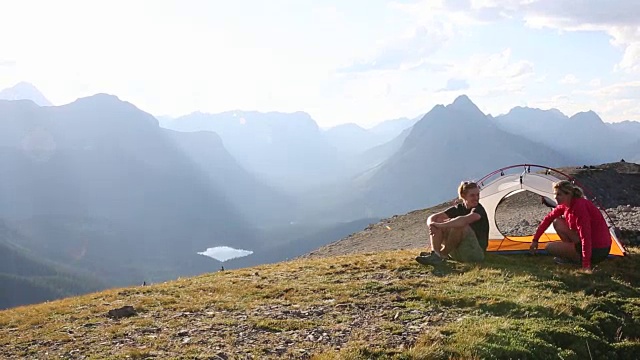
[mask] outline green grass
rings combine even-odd
[[[150,286],[111,290],[37,305],[21,307],[0,312],[0,358],[71,357],[79,355],[94,359],[211,358],[223,353],[230,358],[243,358],[250,354],[255,358],[376,359],[634,359],[640,349],[640,251],[632,248],[629,256],[606,261],[591,275],[582,274],[575,269],[554,265],[549,257],[489,254],[484,265],[450,264],[441,267],[419,266],[413,259],[415,251],[399,251],[332,258],[299,260],[238,270],[219,272]],[[136,316],[118,320],[105,317],[107,310],[131,304],[139,312]]]

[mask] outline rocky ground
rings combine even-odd
[[[612,163],[603,165],[558,169],[564,173],[576,178],[607,211],[619,232],[620,239],[626,245],[640,245],[640,165],[631,163]],[[302,257],[334,256],[353,253],[372,252],[385,250],[418,248],[425,247],[427,243],[427,234],[426,221],[429,215],[442,211],[453,204],[453,200],[427,209],[419,210],[385,219],[343,239],[325,246]],[[496,225],[507,235],[528,235],[534,233],[537,226],[550,209],[540,203],[540,197],[534,193],[523,192],[507,198],[498,208],[496,214]]]
[[[152,285],[110,290],[0,312],[0,359],[311,359],[315,360],[414,359],[555,358],[588,359],[629,359],[638,357],[640,326],[636,284],[640,284],[638,250],[633,248],[628,257],[606,262],[598,271],[587,277],[568,267],[559,267],[548,257],[496,256],[481,266],[451,262],[439,267],[420,266],[413,261],[414,250],[404,250],[323,258],[303,259],[229,271],[224,271]]]

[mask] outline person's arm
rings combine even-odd
[[[468,214],[463,216],[459,216],[446,222],[435,224],[439,228],[448,228],[463,227],[481,219],[481,215],[474,212]]]
[[[438,223],[442,223],[447,222],[451,219],[457,217],[458,211],[458,210],[457,206],[452,206],[441,212],[436,213],[428,217],[427,221],[427,225],[431,226],[433,224]]]
[[[592,242],[591,219],[588,208],[584,202],[575,205],[574,214],[576,216],[577,230],[582,246],[582,267],[585,269],[591,269]]]
[[[564,206],[558,206],[555,208],[546,215],[538,227],[533,237],[532,241],[537,243],[540,238],[544,232],[551,224],[554,220],[562,215],[564,211]]]
[[[449,209],[446,211],[440,212],[430,215],[427,220],[427,225],[430,225],[436,223],[440,223],[448,221],[451,218],[446,214]]]

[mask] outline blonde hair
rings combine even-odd
[[[459,198],[461,201],[463,199],[463,195],[466,195],[467,190],[479,188],[476,182],[464,181],[462,182],[461,182],[458,188],[458,192]]]
[[[583,191],[580,187],[573,185],[570,181],[564,180],[554,183],[553,188],[554,190],[563,192],[565,194],[571,194],[572,197],[577,198],[581,198],[585,195]]]

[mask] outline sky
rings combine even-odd
[[[352,122],[367,128],[387,119],[420,116],[438,104],[448,104],[461,94],[467,94],[482,111],[497,116],[516,106],[558,109],[570,116],[580,111],[595,110],[605,121],[640,120],[640,15],[640,0],[346,0],[233,0],[114,0],[0,1],[0,88],[10,87],[23,80],[34,84],[56,106],[98,93],[110,93],[154,115],[178,116],[197,111],[214,113],[232,110],[307,112],[323,127]]]

